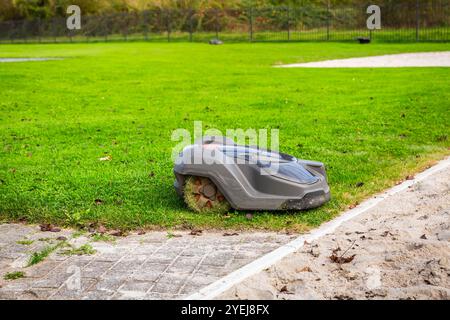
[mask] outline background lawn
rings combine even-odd
[[[285,229],[300,231],[318,225],[353,204],[392,185],[449,153],[450,93],[450,68],[359,69],[272,69],[273,64],[406,52],[450,50],[450,44],[390,44],[292,43],[227,44],[219,46],[195,43],[97,43],[92,44],[26,45],[0,45],[0,57],[64,57],[68,59],[57,61],[14,63],[0,63],[0,218],[8,221],[23,219],[30,222],[49,222],[67,225],[81,225],[91,222],[99,222],[114,228],[162,227],[239,228],[248,227],[278,230]],[[227,216],[201,215],[188,211],[173,189],[171,150],[177,143],[170,140],[173,129],[186,128],[192,132],[194,120],[224,131],[228,128],[280,128],[280,149],[301,158],[323,161],[327,164],[333,200],[323,208],[306,212],[274,213],[257,212],[248,220],[245,212],[232,212]],[[98,161],[106,155],[112,155],[112,161]]]

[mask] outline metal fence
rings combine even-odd
[[[369,31],[366,26],[367,15],[366,10],[368,6],[357,7],[353,6],[308,5],[295,7],[245,8],[197,10],[157,9],[138,12],[117,13],[94,16],[82,16],[81,30],[67,30],[65,17],[60,17],[49,19],[41,19],[6,21],[0,22],[0,42],[50,42],[129,41],[137,40],[154,41],[205,41],[216,38],[226,41],[349,41],[359,37],[367,37],[380,41],[450,41],[450,0],[419,1],[414,0],[409,3],[397,3],[381,6],[381,14],[382,30]]]

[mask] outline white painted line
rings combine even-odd
[[[47,61],[58,60],[62,60],[62,58],[0,58],[0,63],[4,63],[19,62],[38,61]]]
[[[213,283],[203,288],[197,292],[185,298],[185,300],[211,300],[247,278],[254,275],[271,266],[285,257],[303,247],[305,241],[310,242],[314,241],[323,236],[333,232],[342,224],[369,210],[387,198],[407,189],[411,186],[450,166],[450,156],[440,162],[436,165],[416,175],[413,180],[407,180],[400,184],[380,194],[379,194],[364,202],[355,208],[347,211],[336,218],[324,224],[318,228],[305,235],[300,236],[294,240],[244,266]]]

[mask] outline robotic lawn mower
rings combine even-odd
[[[177,192],[183,198],[190,209],[199,212],[210,212],[223,213],[232,208],[239,210],[302,210],[316,208],[330,200],[330,191],[327,181],[325,168],[322,163],[297,159],[290,155],[257,148],[257,147],[237,145],[230,139],[223,137],[204,137],[192,145],[186,146],[179,155],[174,168],[174,172],[176,179],[174,185]]]

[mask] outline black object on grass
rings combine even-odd
[[[358,40],[360,44],[369,44],[371,41],[371,39],[366,37],[358,37],[357,40]]]

